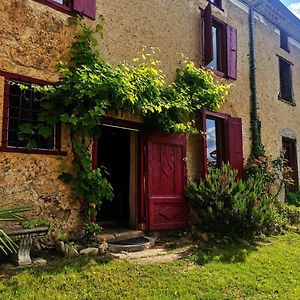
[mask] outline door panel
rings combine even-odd
[[[184,228],[186,224],[188,211],[184,195],[184,190],[186,182],[186,139],[185,135],[179,134],[163,134],[153,133],[148,135],[147,152],[147,203],[148,229],[152,230],[169,229],[177,229]]]

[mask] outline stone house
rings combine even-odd
[[[114,65],[124,60],[130,61],[143,46],[160,48],[159,58],[168,82],[174,80],[177,68],[182,60],[182,54],[196,63],[214,71],[217,80],[232,83],[230,94],[218,113],[206,111],[199,115],[199,121],[208,137],[144,133],[142,120],[138,117],[129,115],[111,115],[105,119],[101,136],[93,145],[93,166],[106,165],[109,169],[116,196],[113,203],[105,205],[99,215],[99,223],[155,230],[181,228],[185,226],[187,219],[187,211],[183,193],[186,178],[192,179],[204,174],[209,164],[219,164],[223,161],[228,161],[240,171],[251,152],[251,114],[254,99],[259,110],[262,139],[268,154],[278,155],[283,147],[287,150],[287,158],[294,171],[295,190],[299,189],[299,169],[300,145],[300,88],[295,79],[300,77],[300,21],[277,0],[211,0],[210,4],[205,0],[126,0],[113,1],[104,0],[2,0],[0,5],[0,127],[0,193],[1,203],[8,203],[15,199],[20,199],[34,206],[37,218],[46,218],[52,224],[65,230],[75,230],[80,224],[81,205],[73,197],[69,187],[56,178],[61,172],[59,165],[63,160],[72,161],[69,136],[65,128],[55,127],[51,139],[38,141],[37,148],[29,152],[17,138],[18,126],[25,121],[33,122],[39,109],[33,102],[22,102],[23,92],[9,82],[13,80],[27,84],[34,83],[56,83],[59,78],[54,66],[62,59],[68,59],[68,46],[72,42],[74,28],[68,25],[67,20],[70,15],[83,14],[86,24],[94,26],[101,15],[105,18],[104,37],[99,43],[102,57]],[[26,98],[33,98],[28,88]]]

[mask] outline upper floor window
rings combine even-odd
[[[96,18],[96,0],[34,0],[36,1],[43,4],[47,5],[55,9],[69,14],[78,13],[80,14],[88,17],[94,19]]]
[[[39,121],[38,118],[40,111],[40,105],[41,95],[31,87],[32,81],[28,78],[20,80],[15,76],[11,75],[7,80],[5,84],[4,109],[2,127],[2,141],[1,150],[19,152],[27,152],[27,141],[21,140],[19,135],[20,127],[24,124],[36,125]],[[58,151],[60,147],[60,129],[58,125],[51,128],[44,127],[44,135],[47,130],[47,138],[37,134],[31,137],[36,141],[32,145],[34,152],[39,151]]]
[[[226,59],[225,55],[222,54],[227,52],[226,51],[225,34],[225,30],[224,25],[213,20],[212,27],[212,33],[213,57],[211,61],[207,66],[215,70],[221,71],[221,72],[225,73],[226,71]]]
[[[293,103],[293,95],[292,82],[291,63],[280,57],[279,58],[279,69],[280,87],[280,91],[279,98],[286,101]]]
[[[210,2],[214,4],[216,6],[220,8],[222,8],[222,0],[210,0]]]
[[[212,17],[211,10],[211,3],[209,3],[203,13],[203,48],[203,64],[208,67],[214,70],[216,74],[223,77],[227,77],[233,79],[237,79],[237,30],[231,26]]]
[[[288,35],[284,30],[280,29],[280,47],[284,50],[288,52],[290,52],[289,47],[288,39]]]

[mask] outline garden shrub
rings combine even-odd
[[[286,219],[290,225],[300,225],[300,207],[298,207],[284,203],[280,203],[277,208],[278,211],[281,216]]]
[[[236,179],[237,172],[231,169],[229,165],[222,165],[221,168],[209,168],[209,174],[198,182],[190,182],[187,187],[186,194],[188,200],[192,211],[192,222],[198,229],[230,236],[243,237],[251,236],[259,232],[274,222],[273,202],[271,197],[266,193],[264,177],[258,173],[249,177],[245,181]]]
[[[297,207],[300,207],[300,192],[287,192],[286,197],[287,203],[291,205],[293,205]]]
[[[254,177],[260,174],[264,182],[265,192],[266,193],[275,200],[284,189],[285,186],[293,184],[293,181],[291,177],[292,172],[291,168],[287,166],[287,162],[284,157],[284,153],[282,152],[279,157],[274,157],[265,155],[255,159],[252,156],[249,160],[245,168],[245,176],[246,180],[250,177]]]

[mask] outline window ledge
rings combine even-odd
[[[64,13],[68,14],[72,16],[74,16],[76,15],[73,10],[69,7],[65,5],[57,3],[57,2],[49,0],[33,0],[35,1],[48,6],[54,9]]]
[[[56,150],[42,150],[37,149],[29,150],[25,148],[16,148],[12,147],[0,146],[0,152],[20,153],[29,154],[40,154],[51,155],[62,156],[66,156],[67,154],[67,152],[66,151]]]
[[[204,66],[204,67],[207,71],[211,71],[213,73],[217,76],[223,78],[228,78],[228,76],[223,72],[215,69],[209,68],[211,67]]]
[[[280,46],[280,50],[281,49],[286,52],[288,53],[292,53],[291,52],[289,48],[284,48]]]
[[[278,100],[280,100],[280,101],[285,103],[291,106],[294,106],[295,108],[296,104],[296,103],[294,99],[293,99],[290,101],[283,98],[279,95],[278,96]]]

